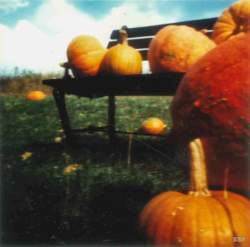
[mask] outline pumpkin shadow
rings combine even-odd
[[[68,141],[64,140],[62,143],[33,143],[22,148],[25,150],[29,150],[30,152],[39,153],[41,157],[46,158],[46,156],[56,155],[60,156],[62,152],[68,152],[74,157],[81,157],[85,154],[97,163],[99,162],[103,163],[104,160],[107,160],[107,157],[112,157],[112,163],[124,161],[126,164],[129,153],[129,139],[128,135],[120,135],[112,142],[105,136],[101,135],[85,134],[76,136]],[[187,167],[187,152],[185,148],[169,144],[162,138],[152,136],[132,136],[130,156],[131,155],[134,163],[145,163],[145,159],[153,161],[159,161],[167,165],[173,163],[179,166]]]
[[[143,239],[138,230],[137,226],[138,220],[138,216],[143,207],[150,198],[152,196],[150,188],[146,186],[137,186],[126,184],[121,184],[116,185],[112,184],[108,185],[104,185],[102,189],[97,193],[93,193],[94,197],[90,199],[89,206],[89,215],[91,220],[89,224],[90,229],[95,232],[103,239],[109,240],[110,242],[115,243],[139,244],[143,244]]]

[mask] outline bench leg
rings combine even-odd
[[[108,132],[109,138],[111,143],[115,141],[116,136],[115,129],[115,107],[116,109],[115,102],[115,96],[113,95],[109,95],[108,100]]]
[[[66,139],[70,139],[70,135],[71,131],[70,122],[66,107],[65,98],[65,94],[59,90],[55,89],[53,91],[53,95],[57,106],[61,123],[62,127],[66,137]]]

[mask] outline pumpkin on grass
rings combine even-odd
[[[166,124],[159,118],[153,117],[146,119],[142,124],[140,131],[147,134],[156,135],[162,134],[166,128]]]
[[[209,191],[207,186],[206,167],[202,143],[200,139],[196,139],[189,144],[190,156],[190,191],[186,194],[174,191],[164,192],[156,196],[145,206],[140,215],[139,222],[139,226],[151,243],[161,246],[168,247],[178,246],[189,247],[233,247],[239,244],[242,247],[250,247],[250,201],[244,197],[226,190],[222,191]]]
[[[127,38],[128,38],[127,32],[123,29],[119,30],[119,35],[120,43],[110,48],[106,53],[102,61],[100,68],[100,73],[103,74],[124,75],[141,74],[142,70],[142,58],[140,53],[134,48],[130,46],[129,46]]]
[[[38,90],[32,90],[34,91],[29,91],[26,95],[26,99],[32,101],[41,101],[45,99],[46,98],[46,94],[42,91]]]
[[[250,38],[250,33],[235,37],[220,44],[204,56],[193,66],[189,70],[185,75],[178,88],[171,105],[171,112],[173,123],[173,127],[171,131],[174,141],[178,139],[182,142],[187,142],[192,139],[199,137],[206,140],[205,151],[209,148],[208,152],[214,156],[209,155],[208,162],[209,180],[214,182],[210,185],[218,186],[222,186],[221,176],[226,166],[235,167],[232,171],[237,169],[238,172],[232,173],[232,177],[229,183],[230,188],[248,192],[250,191],[249,182],[249,169],[250,111],[250,79],[249,72]],[[207,145],[212,145],[210,149]],[[215,148],[215,152],[210,151]]]
[[[163,72],[173,71],[180,72],[186,72],[189,67],[196,62],[199,58],[205,54],[210,50],[215,47],[215,43],[211,40],[203,33],[194,29],[194,28],[184,25],[170,25],[161,29],[155,36],[150,43],[148,53],[148,59],[151,71],[154,73]]]
[[[100,64],[103,58],[106,51],[101,44],[95,37],[88,35],[81,35],[76,37],[70,42],[70,43],[67,48],[67,55],[69,63],[70,66],[75,77],[92,76],[96,75],[99,69]]]
[[[239,34],[249,32],[250,30],[250,0],[238,0],[223,11],[223,12],[219,17],[215,24],[214,24],[212,36],[213,40],[218,44]]]
[[[80,164],[71,164],[67,166],[63,169],[63,173],[64,175],[68,175],[74,173],[76,170],[80,168]]]

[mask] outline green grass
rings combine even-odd
[[[102,133],[85,134],[77,138],[77,145],[70,145],[63,141],[59,143],[54,142],[56,137],[63,137],[56,107],[52,96],[41,102],[28,102],[23,97],[1,96],[1,109],[2,191],[2,242],[16,244],[25,243],[49,243],[53,244],[68,243],[94,243],[98,244],[113,243],[133,244],[143,242],[136,230],[136,220],[141,209],[150,198],[164,190],[187,190],[186,161],[186,155],[185,150],[177,150],[165,145],[164,139],[155,137],[134,136],[132,141],[131,158],[132,163],[128,164],[128,135],[120,135],[116,145],[109,145],[107,135]],[[137,130],[144,119],[151,116],[161,117],[171,128],[171,119],[169,113],[170,97],[119,97],[117,101],[117,129],[131,131]],[[77,128],[92,125],[102,126],[106,124],[106,110],[107,98],[101,98],[92,100],[68,96],[67,103],[72,125]],[[63,175],[63,169],[69,164],[79,164],[79,168],[71,174]],[[29,158],[23,160],[22,155],[26,152],[32,153]]]

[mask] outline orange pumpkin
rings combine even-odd
[[[223,186],[221,178],[223,176],[225,168],[229,169],[230,178],[228,187],[232,190],[236,190],[240,192],[247,193],[250,195],[250,190],[249,167],[249,158],[248,143],[240,141],[224,140],[218,137],[214,137],[212,138],[202,138],[203,145],[205,150],[207,167],[208,171],[208,175],[210,183],[213,187],[221,187]]]
[[[213,32],[212,37],[214,41],[218,44],[224,41],[233,37],[238,34],[243,33],[249,32],[250,30],[250,0],[239,0],[232,4],[232,5],[225,9],[216,22],[213,28]]]
[[[67,166],[63,169],[63,173],[64,175],[68,175],[74,173],[76,170],[80,168],[80,164],[71,164]]]
[[[208,162],[209,178],[212,182],[212,185],[218,186],[222,186],[221,175],[226,166],[234,171],[238,169],[237,173],[233,171],[229,184],[231,188],[250,192],[249,179],[249,167],[250,113],[249,109],[250,89],[249,62],[250,40],[250,33],[237,36],[233,39],[225,41],[209,52],[194,65],[189,70],[184,77],[179,86],[172,102],[171,109],[173,124],[173,128],[171,131],[173,138],[180,139],[180,141],[188,141],[194,138],[201,137],[204,139],[210,139],[206,141],[207,152],[210,153]],[[218,163],[211,160],[218,160]],[[216,152],[211,152],[212,148]]]
[[[186,194],[174,191],[164,192],[156,196],[145,206],[140,215],[139,220],[139,225],[140,229],[146,236],[150,242],[158,246],[171,247],[175,246],[202,247],[232,247],[237,246],[246,247],[250,246],[250,201],[244,197],[226,190],[222,191],[209,191],[207,187],[206,168],[204,154],[201,141],[197,139],[190,143],[189,147],[190,151],[190,191]]]
[[[75,76],[75,77],[92,76],[96,75],[99,69],[100,64],[103,58],[106,51],[100,43],[96,38],[88,35],[81,35],[76,37],[70,42],[70,43],[67,48],[67,55],[70,67],[72,68],[72,71]]]
[[[146,119],[142,124],[142,125],[140,129],[143,133],[154,135],[158,135],[163,133],[163,132],[166,128],[166,126],[162,120],[158,118],[154,117],[153,117]]]
[[[194,28],[183,25],[169,25],[160,30],[155,36],[150,43],[148,53],[148,59],[151,71],[154,73],[172,71],[180,72],[184,72],[202,56],[210,50],[215,47],[215,43],[211,40],[203,33],[194,29]]]
[[[46,96],[44,92],[39,90],[35,90],[37,91],[31,91],[26,94],[26,99],[32,101],[40,101],[46,98]]]
[[[120,43],[110,48],[106,53],[101,64],[100,69],[100,73],[103,74],[125,75],[137,74],[141,74],[142,70],[142,59],[141,55],[137,50],[132,47],[128,45],[127,34],[126,30],[121,29],[120,32]]]

